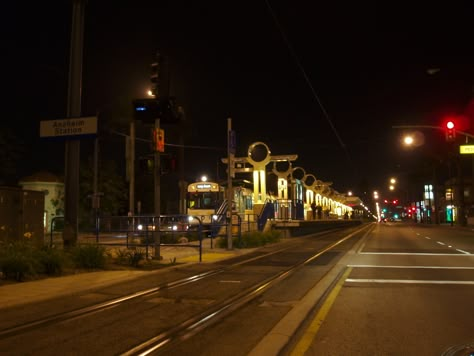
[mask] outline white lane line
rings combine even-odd
[[[474,285],[474,281],[461,281],[439,280],[411,280],[389,279],[355,279],[349,278],[344,281],[347,283],[382,283],[413,284],[446,284],[469,285]]]
[[[431,238],[427,236],[425,236],[425,238],[430,240]]]
[[[441,245],[445,245],[445,243],[438,241],[436,242]]]
[[[417,236],[421,235],[419,234],[421,233],[416,233]]]
[[[460,256],[465,257],[466,255],[470,256],[472,255],[468,252],[461,250],[456,249],[456,251],[458,251],[462,254],[450,253],[414,253],[394,252],[361,252],[358,254],[379,255],[419,255],[438,256],[447,256],[458,257]]]
[[[474,270],[474,267],[466,266],[467,267],[459,266],[461,267],[449,266],[415,266],[393,265],[348,265],[348,267],[357,268],[389,268],[410,269],[449,269],[458,270],[456,269],[465,270]]]

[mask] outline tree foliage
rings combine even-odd
[[[13,132],[8,129],[4,128],[0,128],[0,185],[4,185],[12,183],[16,181],[16,176],[17,166],[25,152],[24,146],[14,134]]]
[[[128,199],[128,191],[124,178],[117,173],[117,167],[115,161],[107,161],[99,163],[98,174],[97,190],[100,195],[100,215],[122,215],[126,210]],[[80,195],[82,198],[79,204],[80,213],[83,218],[91,217],[93,213],[93,196],[94,172],[92,159],[81,165],[80,174]]]

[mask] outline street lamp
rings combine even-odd
[[[414,143],[414,139],[413,136],[409,135],[405,136],[404,135],[403,141],[404,145],[409,146],[410,146]]]

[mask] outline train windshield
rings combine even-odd
[[[188,193],[188,208],[193,209],[217,209],[219,201],[219,196],[218,192],[198,192],[194,193]]]

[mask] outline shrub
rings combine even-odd
[[[62,272],[64,263],[64,256],[62,252],[53,247],[44,247],[38,251],[37,257],[38,263],[41,269],[40,272],[49,275],[59,274]]]
[[[106,261],[106,251],[105,247],[99,245],[93,244],[86,244],[84,245],[78,245],[74,247],[71,251],[72,259],[76,267],[80,268],[91,269],[101,269],[105,267]]]
[[[145,251],[142,249],[131,250],[125,249],[120,249],[116,251],[116,262],[119,264],[125,265],[129,265],[134,267],[138,267],[141,261],[145,260]]]
[[[234,247],[241,248],[252,248],[256,247],[263,246],[269,243],[274,243],[279,241],[281,237],[281,232],[275,230],[271,230],[266,232],[256,231],[252,231],[243,233],[240,240],[238,237],[233,237],[232,243]],[[221,248],[227,248],[227,239],[223,238],[219,238],[216,242],[216,245]]]
[[[21,282],[26,276],[32,276],[36,274],[35,269],[36,262],[33,256],[33,249],[30,244],[20,242],[16,242],[5,246],[0,253],[0,269],[6,279],[13,279]]]
[[[129,264],[134,267],[138,267],[141,261],[145,259],[145,252],[141,249],[137,249],[135,250],[131,250],[129,253]]]

